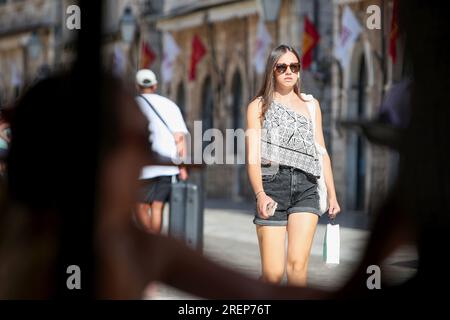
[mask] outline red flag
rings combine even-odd
[[[398,35],[398,1],[394,0],[393,5],[393,9],[391,23],[391,28],[389,36],[389,46],[388,51],[393,63],[397,63],[396,62],[397,53],[396,46]]]
[[[201,39],[196,35],[194,35],[192,43],[191,63],[190,65],[189,80],[195,80],[196,76],[196,66],[197,64],[206,53],[206,49],[201,41]]]
[[[156,55],[149,44],[147,42],[143,42],[142,44],[141,53],[141,65],[140,63],[141,68],[150,68],[151,64],[152,65],[156,58]]]
[[[311,21],[310,21],[306,15],[304,18],[304,23],[303,44],[302,49],[303,53],[302,58],[302,68],[307,69],[311,65],[313,58],[312,54],[314,47],[318,44],[320,37],[317,31]]]

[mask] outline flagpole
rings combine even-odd
[[[320,3],[318,0],[314,0],[313,5],[313,11],[314,21],[313,19],[314,26],[318,33],[320,34],[319,28],[320,30],[319,17]],[[318,60],[319,45],[316,45],[313,49],[313,63],[316,62],[316,65]]]
[[[382,49],[382,69],[381,67],[382,75],[382,89],[383,87],[381,99],[382,98],[383,98],[385,92],[386,78],[386,55],[385,50],[386,52],[385,32],[385,23],[384,18],[385,8],[384,1],[381,1],[381,13],[383,18],[381,20],[381,24],[382,32],[380,32]]]

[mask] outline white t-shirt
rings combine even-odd
[[[139,96],[135,98],[141,110],[148,119],[149,121],[149,129],[150,133],[149,140],[152,145],[152,150],[164,156],[172,158],[177,158],[177,153],[176,144],[173,135],[174,132],[188,133],[186,126],[179,108],[175,103],[168,99],[157,94],[142,94],[152,105],[170,128],[171,132],[169,130],[146,102]],[[147,179],[159,176],[169,176],[178,174],[179,170],[177,166],[147,166],[142,169],[140,179]]]

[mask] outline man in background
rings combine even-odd
[[[161,155],[172,159],[185,157],[187,150],[185,135],[188,133],[186,126],[179,108],[176,104],[167,98],[156,93],[158,81],[154,73],[148,69],[140,69],[136,75],[136,83],[139,91],[139,95],[136,99],[141,110],[149,121],[149,129],[150,133],[149,140],[153,151]],[[173,165],[175,166],[147,166],[143,168],[140,178],[141,184],[136,214],[137,222],[145,231],[158,234],[161,232],[163,217],[164,204],[170,199],[171,183],[178,179],[185,180],[189,177],[186,168]]]

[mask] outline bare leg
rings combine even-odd
[[[307,285],[307,272],[310,252],[318,220],[318,216],[311,213],[295,213],[289,215],[288,226],[287,228],[288,232],[288,246],[287,269],[288,284],[292,285],[305,286]]]
[[[164,202],[158,201],[153,201],[151,204],[151,231],[156,234],[161,234],[163,216]]]
[[[136,209],[136,215],[135,213],[136,220],[141,228],[147,232],[151,232],[151,224],[150,211],[149,213],[150,208],[150,204],[144,203],[138,203]]]
[[[267,282],[278,284],[282,281],[285,269],[285,250],[286,228],[285,226],[261,226],[257,225],[256,229],[259,243],[262,269],[262,276],[260,279]]]

